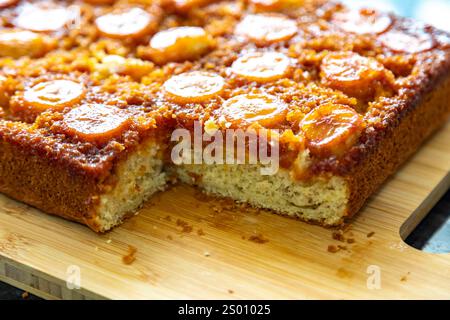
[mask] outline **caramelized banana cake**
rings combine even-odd
[[[101,233],[119,224],[129,214],[135,212],[143,202],[173,179],[198,186],[207,192],[272,210],[277,213],[328,226],[339,225],[356,213],[368,198],[419,146],[426,138],[447,121],[450,110],[450,35],[423,24],[370,9],[353,10],[333,1],[315,0],[252,0],[230,1],[186,0],[109,0],[39,1],[0,0],[0,192],[50,213],[83,223]],[[173,164],[171,154],[174,143],[170,138],[175,129],[193,130],[198,121],[205,131],[224,132],[228,129],[252,129],[270,134],[279,144],[279,170],[274,175],[261,175],[259,164]]]

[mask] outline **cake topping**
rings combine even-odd
[[[301,6],[304,2],[304,0],[249,0],[249,2],[253,7],[256,11],[274,11],[297,7]]]
[[[58,31],[67,25],[74,17],[74,12],[68,8],[57,6],[53,4],[45,2],[37,4],[27,4],[21,7],[18,15],[14,21],[15,26],[25,29],[37,32],[47,32]]]
[[[250,81],[263,82],[267,82],[277,80],[286,75],[290,64],[289,58],[284,54],[276,52],[254,52],[243,55],[234,62],[231,68],[232,72]]]
[[[76,136],[84,141],[102,143],[106,142],[121,135],[129,126],[131,122],[130,119],[123,110],[114,106],[99,104],[86,104],[73,109],[64,116],[63,122],[67,133],[72,136]]]
[[[333,18],[340,28],[347,32],[359,34],[380,34],[384,32],[392,25],[393,21],[390,15],[386,13],[382,13],[375,10],[367,9],[362,9],[358,10],[350,10],[337,13]]]
[[[18,3],[18,0],[0,0],[0,9],[3,8],[4,8],[14,5]]]
[[[325,104],[316,108],[304,117],[300,124],[300,127],[305,136],[308,147],[313,154],[319,156],[330,156],[332,155],[339,156],[355,144],[364,127],[364,123],[361,116],[354,110],[348,106],[329,104]]]
[[[168,0],[173,3],[174,7],[181,13],[183,13],[193,8],[203,6],[213,1],[211,0]]]
[[[365,57],[353,52],[335,52],[327,55],[323,60],[321,67],[321,72],[322,82],[326,85],[334,89],[340,90],[351,96],[362,98],[366,98],[372,95],[377,88],[373,86],[377,81],[381,81],[387,78],[393,78],[393,75],[385,69],[383,65],[374,59]]]
[[[247,15],[236,27],[235,33],[239,36],[242,36],[262,46],[274,43],[288,40],[294,36],[297,32],[297,25],[295,21],[280,15],[274,15],[256,14],[254,15]]]
[[[212,37],[206,33],[204,29],[200,27],[175,27],[156,33],[152,38],[150,42],[150,51],[147,55],[155,62],[161,64],[172,61],[180,61],[197,58],[207,52],[214,44]]]
[[[174,76],[165,82],[163,86],[168,97],[175,102],[180,103],[191,103],[204,102],[220,94],[224,88],[225,82],[221,76],[213,73],[207,72],[193,71]]]
[[[272,128],[284,122],[287,110],[287,105],[276,97],[272,95],[264,94],[243,94],[231,98],[224,102],[220,110],[221,114],[224,118],[226,127],[235,127],[240,128],[248,126],[255,123],[267,128]]]
[[[101,5],[112,4],[117,0],[82,0],[85,2],[96,5]]]
[[[422,52],[427,51],[432,49],[436,46],[436,42],[432,35],[425,30],[418,28],[420,29],[407,31],[392,30],[380,36],[379,38],[383,45],[395,52],[400,53],[406,53],[413,54]]]
[[[101,16],[96,19],[95,23],[100,33],[108,37],[123,39],[130,37],[134,38],[138,38],[154,31],[156,27],[156,19],[153,15],[139,7],[135,7],[133,8],[123,9],[119,11],[115,11]]]
[[[6,29],[4,30],[0,30],[0,56],[8,56],[13,58],[17,58],[24,56],[38,57],[46,53],[54,45],[54,41],[44,35],[35,33],[35,32],[24,30]]]
[[[64,108],[73,106],[81,101],[85,94],[85,89],[82,84],[69,80],[53,80],[39,83],[28,89],[24,93],[24,101],[26,105],[30,106],[36,110],[41,112],[49,108],[55,110],[59,110]]]

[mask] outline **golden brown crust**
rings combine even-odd
[[[444,72],[433,81],[434,88],[430,91],[420,96],[407,108],[404,111],[395,124],[392,124],[380,139],[376,143],[372,150],[366,154],[364,159],[348,173],[344,176],[348,181],[350,194],[348,206],[348,217],[351,217],[357,213],[367,200],[380,186],[387,178],[397,170],[399,166],[407,160],[429,136],[446,123],[450,114],[450,72]]]
[[[22,146],[0,141],[0,192],[50,213],[88,225],[94,230],[98,230],[95,220],[95,215],[93,198],[99,191],[98,180],[89,176],[77,174],[60,165],[56,164],[51,159],[34,154]]]

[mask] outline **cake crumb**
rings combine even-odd
[[[228,291],[229,294],[234,294],[234,291],[230,289]]]
[[[204,254],[205,257],[210,257],[210,253],[207,251],[205,251]]]
[[[169,222],[173,221],[172,220],[171,216],[169,215],[168,215],[163,219]]]
[[[105,242],[108,244],[109,244],[113,241],[110,239],[109,239]]]
[[[402,282],[406,282],[408,279],[409,274],[410,276],[410,272],[408,272],[408,273],[400,278],[401,283]]]
[[[345,241],[349,244],[351,244],[355,243],[355,239],[351,238],[349,238]]]
[[[262,244],[267,243],[269,240],[265,238],[262,234],[255,234],[257,235],[252,235],[247,239],[250,241],[255,243]]]
[[[203,228],[202,230],[201,228],[197,230],[197,234],[200,236],[201,236],[205,235],[204,230],[203,232]]]
[[[345,241],[344,232],[341,230],[339,230],[332,233],[332,237],[335,241],[336,240],[343,242]]]
[[[193,227],[187,223],[187,222],[180,219],[179,220],[178,218],[176,222],[177,226],[181,227],[181,231],[184,233],[191,233],[193,231]]]
[[[337,253],[340,249],[334,245],[329,245],[327,249],[328,252],[333,253]]]
[[[29,293],[25,291],[24,291],[21,296],[23,300],[24,299],[28,299],[29,297]]]
[[[370,237],[374,236],[375,232],[373,230],[371,233],[370,231],[367,235],[367,238],[372,238]]]
[[[137,251],[137,248],[133,246],[129,245],[128,248],[128,254],[122,257],[122,262],[127,265],[131,265],[136,259],[135,255]]]

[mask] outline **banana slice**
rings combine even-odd
[[[51,32],[63,29],[68,23],[74,19],[74,12],[68,8],[55,5],[50,5],[44,2],[42,3],[30,4],[26,4],[20,7],[19,13],[13,22],[16,27],[37,32]]]
[[[225,101],[220,110],[220,116],[224,118],[225,121],[224,126],[232,128],[240,128],[247,127],[252,124],[256,123],[266,128],[273,128],[285,121],[287,110],[287,105],[276,97],[268,94],[242,94],[229,99]]]
[[[133,8],[122,9],[118,11],[114,11],[98,17],[95,21],[97,28],[101,34],[107,37],[120,39],[133,38],[139,38],[155,31],[157,27],[157,19],[155,16],[141,8],[137,7],[131,7]]]
[[[307,144],[312,154],[319,156],[339,156],[343,154],[356,143],[364,127],[364,123],[361,116],[354,110],[348,106],[331,104],[322,105],[313,110],[301,121],[300,128],[306,138]]]
[[[87,142],[99,143],[103,143],[120,136],[129,126],[131,122],[129,116],[126,115],[125,111],[114,106],[99,104],[86,104],[73,109],[64,116],[63,120],[65,132],[71,136],[75,136]]]
[[[18,58],[23,56],[40,57],[52,49],[56,46],[56,41],[50,37],[27,30],[9,29],[0,30],[0,57],[7,57]]]
[[[323,60],[321,67],[321,73],[322,83],[331,88],[343,91],[347,95],[359,98],[367,98],[372,96],[377,88],[373,85],[377,82],[391,82],[394,78],[393,74],[389,71],[380,63],[376,59],[364,57],[354,52],[338,52],[328,54]]]
[[[81,84],[77,82],[69,80],[53,80],[51,81],[41,82],[30,88],[25,91],[23,96],[25,105],[33,109],[39,113],[48,109],[56,110],[60,110],[66,107],[71,107],[79,103],[85,97],[85,87]]]
[[[380,36],[379,39],[384,46],[397,53],[403,53],[414,54],[423,52],[428,51],[436,47],[437,42],[432,35],[425,30],[420,28],[416,30],[411,30],[407,32],[403,30],[401,31],[392,30]]]
[[[152,38],[150,42],[150,49],[148,53],[144,53],[144,56],[148,55],[151,60],[159,64],[163,64],[168,62],[189,60],[197,58],[204,54],[211,48],[214,46],[214,40],[210,35],[206,33],[204,29],[200,27],[189,27],[177,27],[158,32]]]
[[[257,44],[263,46],[275,43],[290,40],[297,32],[298,28],[295,21],[281,15],[257,14],[247,15],[236,27],[235,32],[236,35],[244,37]]]
[[[342,29],[347,32],[359,34],[380,34],[384,32],[393,24],[393,20],[391,15],[386,13],[382,13],[375,10],[365,9],[361,9],[359,10],[350,10],[337,13],[333,18],[334,22]]]
[[[224,89],[225,81],[221,76],[210,72],[194,71],[174,76],[165,82],[163,86],[164,89],[168,98],[177,103],[196,103],[205,102],[219,95],[222,91]]]
[[[232,64],[231,69],[232,72],[250,81],[262,82],[261,83],[274,81],[284,77],[288,71],[290,64],[290,59],[284,54],[276,52],[254,52],[243,55]]]

